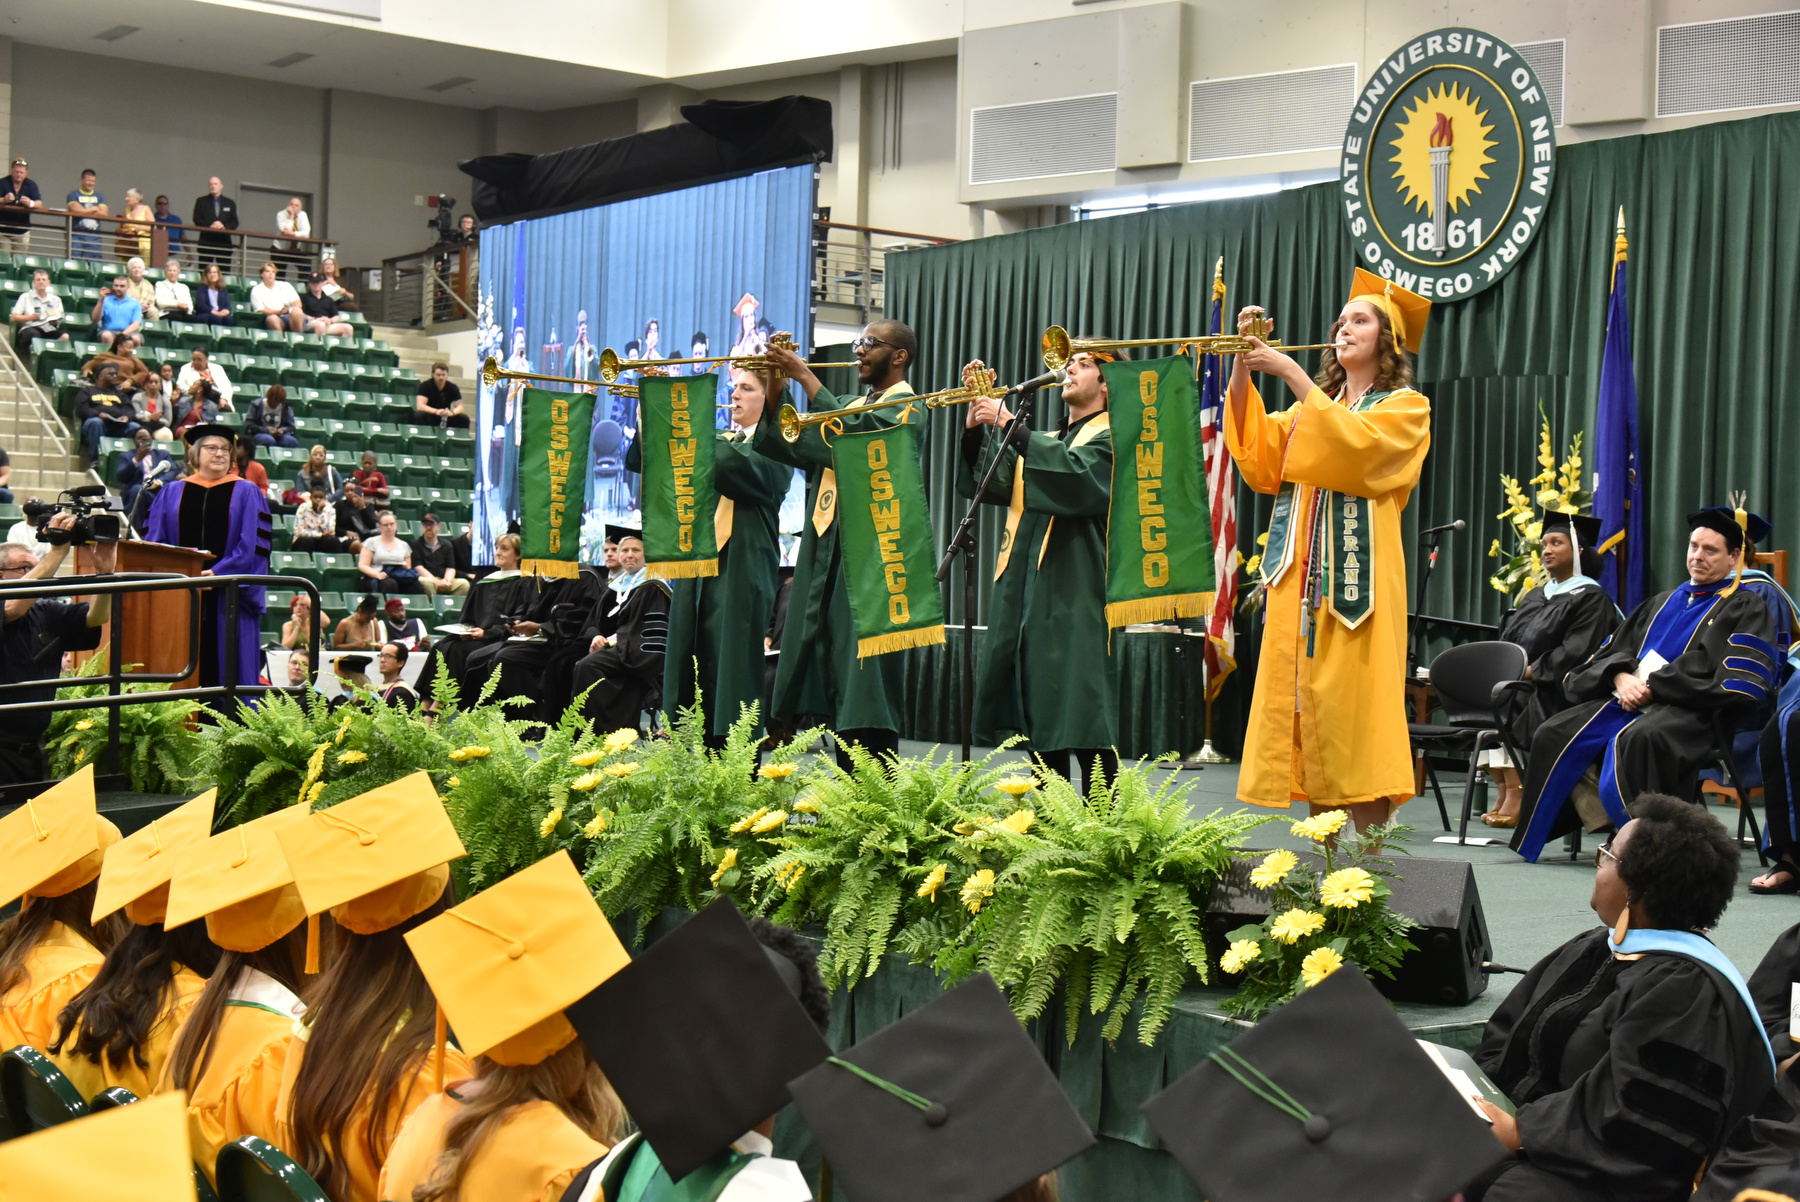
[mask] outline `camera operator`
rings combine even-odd
[[[0,683],[13,683],[58,676],[64,651],[95,649],[99,645],[102,626],[110,619],[111,597],[103,594],[90,603],[50,598],[14,598],[4,602],[4,626],[0,630]],[[15,711],[0,718],[0,785],[44,780],[49,774],[43,739],[51,720],[51,711]],[[19,543],[0,544],[0,580],[42,580],[54,576],[70,550],[70,543],[52,545],[41,559]],[[57,686],[53,683],[40,688],[0,691],[0,704],[54,701]],[[116,566],[116,542],[94,542],[92,550],[96,573],[111,574]],[[49,519],[48,529],[68,531],[75,525],[75,515],[61,511]]]

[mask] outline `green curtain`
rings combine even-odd
[[[1779,450],[1800,438],[1800,418],[1779,402],[1781,379],[1794,379],[1800,334],[1800,114],[1782,114],[1658,134],[1579,143],[1559,148],[1556,190],[1535,247],[1504,281],[1469,301],[1434,307],[1417,367],[1421,388],[1433,401],[1433,447],[1406,519],[1410,549],[1416,529],[1464,518],[1469,529],[1446,537],[1424,610],[1474,622],[1496,622],[1506,602],[1488,584],[1502,501],[1498,475],[1534,475],[1539,406],[1549,416],[1560,448],[1581,429],[1591,486],[1593,422],[1617,210],[1625,208],[1631,261],[1630,300],[1648,524],[1647,585],[1660,590],[1682,579],[1686,512],[1741,488],[1774,524],[1773,547],[1792,546],[1800,527],[1800,474],[1776,472]],[[921,392],[954,384],[961,364],[980,357],[1009,382],[1039,373],[1038,336],[1053,323],[1080,335],[1125,338],[1202,333],[1215,261],[1223,257],[1229,312],[1251,301],[1267,306],[1284,341],[1321,339],[1345,298],[1355,253],[1339,213],[1337,185],[1328,183],[1262,197],[1169,208],[890,255],[887,264],[887,314],[914,327],[922,349],[912,381]],[[951,407],[931,413],[925,465],[940,547],[965,509],[954,490],[954,459],[965,410]],[[1235,749],[1254,668],[1255,623],[1239,620],[1240,668],[1215,709],[1215,739]],[[977,620],[983,621],[1002,513],[994,506],[982,521]],[[1267,523],[1267,502],[1239,486],[1240,549],[1248,556]],[[960,687],[918,666],[915,697],[949,697]],[[1062,415],[1054,392],[1044,395],[1032,424],[1051,429]],[[961,570],[946,585],[946,611],[961,620]],[[1289,403],[1285,385],[1258,380],[1271,403]]]

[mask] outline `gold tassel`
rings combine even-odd
[[[307,939],[304,972],[312,976],[320,971],[320,916],[315,914],[307,917]]]
[[[702,560],[673,561],[646,563],[645,570],[647,576],[666,580],[707,577],[715,577],[719,575],[719,566],[717,558]]]
[[[579,574],[579,563],[572,561],[553,559],[522,559],[519,569],[523,575],[562,578],[576,578]]]
[[[915,647],[943,644],[947,642],[945,627],[940,624],[931,626],[879,635],[858,640],[858,657],[863,658]]]
[[[444,1086],[444,1070],[447,1035],[447,1019],[440,1001],[436,1006],[433,1066],[434,1093],[442,1093]]]
[[[1214,606],[1216,594],[1212,592],[1179,594],[1108,603],[1105,607],[1106,622],[1112,628],[1162,621],[1175,618],[1193,618],[1208,615]]]

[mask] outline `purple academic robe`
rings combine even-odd
[[[168,484],[160,491],[147,521],[150,541],[205,550],[216,556],[207,564],[214,575],[268,574],[272,532],[271,514],[264,494],[253,484],[234,475],[209,486],[194,476]],[[202,686],[221,685],[227,636],[236,638],[238,684],[257,685],[261,673],[260,624],[267,600],[264,586],[248,586],[240,590],[235,633],[224,631],[226,597],[221,590],[202,611],[202,643],[199,681]]]

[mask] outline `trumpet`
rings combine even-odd
[[[778,412],[778,423],[784,439],[790,443],[797,442],[806,428],[825,424],[842,417],[847,413],[857,415],[895,407],[916,405],[926,410],[968,403],[981,398],[1004,396],[1005,390],[997,386],[995,372],[988,369],[976,369],[970,373],[970,384],[927,394],[903,396],[846,409],[825,410],[801,416],[792,404],[784,404]]]
[[[637,385],[613,383],[605,380],[592,381],[575,378],[502,369],[495,357],[490,356],[484,363],[481,373],[482,382],[489,387],[493,387],[503,380],[527,380],[575,384],[589,390],[595,390],[604,387],[613,394],[635,399],[639,397],[641,391]],[[645,375],[667,375],[665,371],[655,367],[647,367]],[[734,406],[729,402],[715,402],[715,409],[730,409]]]
[[[624,360],[610,347],[601,351],[598,368],[601,380],[610,384],[622,372],[683,365],[706,364],[736,364],[753,371],[768,371],[774,366],[766,355],[727,356],[644,360]],[[791,351],[796,348],[790,333],[778,331],[770,340],[769,347]],[[803,363],[809,369],[857,367],[855,360],[850,362]]]
[[[1256,338],[1272,349],[1287,351],[1336,349],[1339,343],[1290,346],[1266,338],[1273,325],[1265,316],[1250,318],[1250,328],[1246,334],[1226,334],[1185,337],[1105,340],[1101,339],[1075,339],[1061,326],[1051,326],[1044,332],[1040,343],[1043,362],[1053,370],[1064,368],[1075,355],[1129,348],[1172,345],[1193,349],[1196,353],[1226,355],[1247,353],[1255,349],[1250,339]]]

